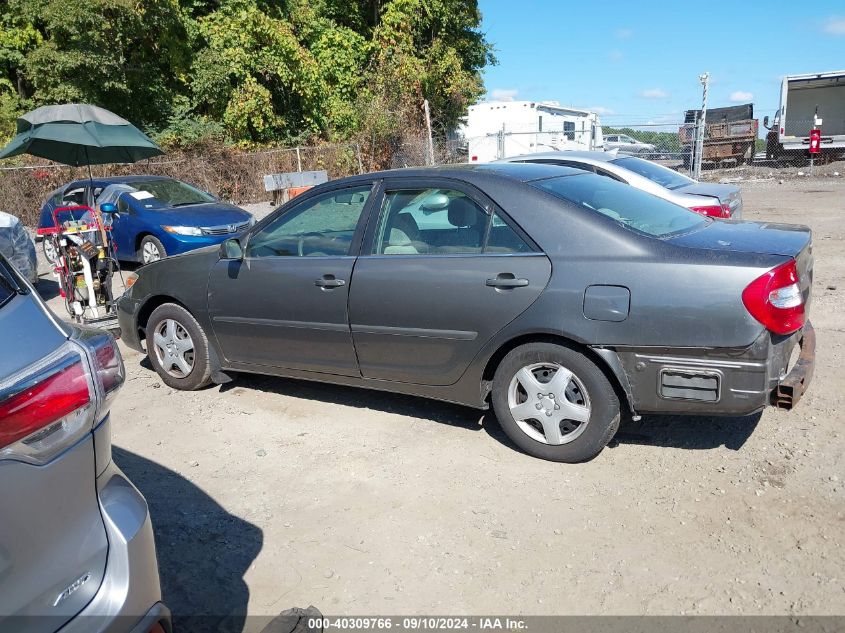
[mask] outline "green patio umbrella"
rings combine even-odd
[[[41,107],[18,118],[17,123],[18,134],[0,151],[0,159],[11,157],[26,153],[75,167],[115,163],[129,163],[162,154],[162,150],[147,136],[126,120],[103,108],[85,104],[64,104]]]
[[[162,150],[148,137],[126,120],[103,108],[85,104],[64,104],[41,107],[17,118],[17,134],[0,152],[0,159],[16,156],[25,153],[75,167],[88,165],[89,179],[93,180],[91,172],[91,165],[132,162],[162,154]],[[109,242],[99,211],[95,208],[94,212],[100,224],[103,246]]]

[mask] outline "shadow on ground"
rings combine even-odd
[[[503,432],[491,410],[481,411],[458,405],[427,400],[423,398],[377,391],[257,375],[239,374],[234,381],[220,387],[222,393],[237,387],[342,405],[372,409],[426,420],[472,430],[484,430],[493,438],[515,450],[519,450]],[[719,417],[667,415],[647,415],[637,422],[629,420],[622,425],[611,445],[636,444],[695,450],[711,449],[723,446],[731,450],[739,450],[752,434],[762,416],[758,414],[744,417]]]
[[[249,595],[243,576],[262,549],[263,533],[260,528],[228,512],[203,491],[178,473],[126,450],[114,446],[113,457],[116,463],[142,492],[149,506],[155,537],[161,582],[164,601],[173,613],[174,631],[237,633],[244,627]]]
[[[610,446],[621,444],[637,444],[695,450],[711,449],[723,446],[731,450],[739,450],[751,436],[762,416],[761,412],[750,416],[730,417],[663,415],[645,415],[639,422],[629,421],[623,423]]]

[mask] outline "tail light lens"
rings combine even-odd
[[[110,398],[124,382],[124,370],[122,360],[111,336],[101,332],[84,334],[77,340],[68,342],[51,355],[0,383],[0,459],[13,459],[43,465],[91,431],[98,410],[104,416]]]
[[[803,327],[805,320],[805,303],[799,285],[799,277],[794,259],[768,271],[750,283],[743,292],[742,297],[743,303],[750,314],[770,331],[777,334],[789,334]]]
[[[86,360],[72,344],[68,343],[56,353],[5,381],[0,387],[0,458],[16,458],[36,464],[44,464],[91,429],[96,399],[89,376]]]
[[[719,205],[709,205],[690,207],[691,211],[710,217],[723,218],[730,218],[730,207],[726,205],[717,204]]]

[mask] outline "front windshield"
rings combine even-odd
[[[695,181],[673,170],[653,162],[633,157],[624,157],[609,161],[613,163],[634,172],[670,190],[676,189],[694,183]]]
[[[172,179],[153,179],[128,182],[127,184],[138,191],[129,194],[148,205],[153,199],[162,205],[175,207],[214,202],[215,198],[209,194],[198,189],[186,183]]]
[[[606,177],[593,174],[558,177],[532,182],[530,184],[577,205],[610,218],[624,226],[655,237],[665,237],[670,235],[688,232],[705,225],[710,221],[702,216],[689,210],[625,184]]]

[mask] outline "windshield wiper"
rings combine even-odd
[[[189,201],[187,202],[172,203],[168,206],[175,207],[179,207],[191,205],[201,204],[204,202],[200,201]]]

